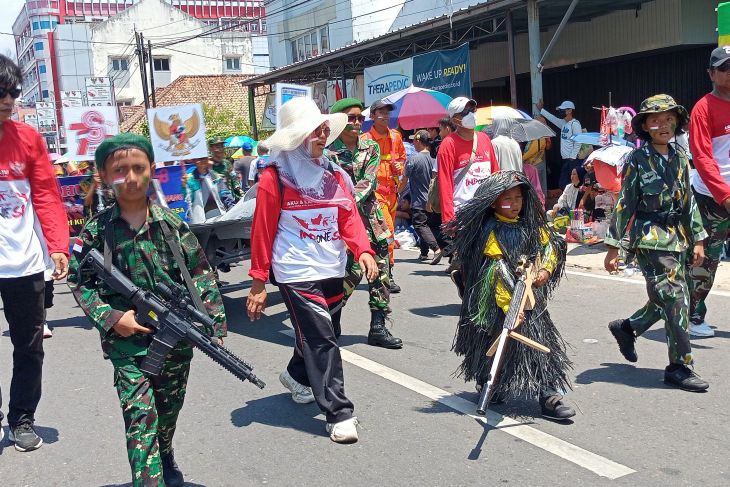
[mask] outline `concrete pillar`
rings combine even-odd
[[[527,5],[528,31],[529,54],[530,68],[531,90],[532,104],[531,111],[536,112],[535,104],[543,97],[542,75],[539,65],[541,58],[540,26],[539,21],[539,9],[538,0],[528,0]]]

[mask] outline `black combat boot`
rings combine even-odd
[[[633,363],[637,362],[638,358],[635,348],[636,337],[627,319],[620,319],[610,322],[608,327],[619,345],[619,350],[626,360]]]
[[[163,473],[163,477],[166,487],[182,487],[184,484],[184,477],[177,464],[174,457],[174,451],[171,450],[169,454],[161,455],[161,460]]]
[[[378,346],[390,349],[398,349],[402,348],[402,340],[399,338],[393,337],[385,325],[385,312],[381,310],[372,310],[371,315],[370,330],[368,336],[368,344],[374,346]]]
[[[389,289],[391,293],[399,293],[401,292],[401,288],[394,280],[393,271],[393,267],[391,267],[390,272]]]

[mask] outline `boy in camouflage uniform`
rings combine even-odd
[[[634,341],[662,317],[665,321],[670,364],[665,368],[664,379],[666,383],[688,391],[697,392],[707,390],[709,385],[688,367],[694,363],[688,332],[690,292],[686,275],[688,265],[700,266],[704,257],[703,240],[707,237],[696,202],[690,187],[689,162],[686,154],[679,146],[669,144],[671,139],[682,132],[689,120],[688,112],[668,95],[655,95],[643,101],[640,110],[632,121],[633,130],[645,143],[629,155],[624,167],[622,186],[605,242],[609,249],[605,259],[605,267],[610,273],[618,270],[618,250],[626,233],[629,233],[629,249],[635,251],[638,263],[645,276],[649,302],[627,319],[615,320],[609,324],[609,329],[617,341],[622,354],[630,363],[638,360],[634,345]]]
[[[91,249],[103,250],[109,244],[114,265],[139,287],[155,291],[158,282],[170,286],[184,280],[164,233],[169,234],[179,248],[195,287],[207,311],[215,323],[215,329],[206,331],[219,337],[225,336],[227,325],[222,300],[204,253],[197,240],[187,226],[174,212],[151,203],[146,196],[154,164],[152,147],[146,138],[126,132],[107,140],[100,145],[95,154],[96,164],[104,181],[115,188],[117,203],[94,216],[86,225],[75,243],[68,281],[75,298],[84,312],[101,333],[102,350],[114,367],[114,384],[119,397],[126,429],[127,447],[133,486],[183,486],[183,477],[175,462],[172,444],[177,418],[183,404],[192,354],[191,346],[182,341],[169,353],[159,377],[146,376],[139,368],[150,343],[150,330],[137,324],[130,302],[105,286],[94,277],[80,272],[80,262]]]
[[[382,208],[375,194],[380,156],[380,151],[377,142],[358,138],[364,117],[362,113],[364,106],[357,98],[345,98],[335,103],[330,110],[331,113],[347,113],[349,124],[330,148],[330,156],[351,176],[355,189],[354,197],[369,237],[379,271],[378,277],[369,284],[371,318],[368,344],[393,349],[402,348],[402,340],[392,336],[385,324],[385,319],[391,311],[389,306],[390,288],[388,241],[392,234],[385,221]],[[349,251],[344,286],[344,305],[362,279],[363,271]]]
[[[212,164],[211,169],[223,179],[233,198],[234,202],[238,202],[243,196],[243,191],[240,182],[233,172],[233,161],[225,156],[225,139],[221,137],[214,137],[209,140],[209,148],[211,155],[210,160]]]

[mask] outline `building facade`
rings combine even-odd
[[[268,41],[271,65],[278,68],[314,57],[324,52],[340,48],[355,42],[359,42],[378,37],[391,31],[435,17],[451,13],[460,9],[486,2],[488,0],[455,0],[448,2],[441,0],[425,0],[417,2],[401,0],[316,0],[291,6],[291,0],[274,0],[267,2],[268,16]]]
[[[144,0],[27,0],[13,25],[17,58],[23,72],[23,101],[32,104],[39,101],[56,101],[56,85],[62,83],[54,73],[51,53],[53,40],[48,38],[58,25],[85,23],[99,23],[119,14]],[[195,29],[210,29],[217,27],[227,32],[239,34],[249,33],[252,52],[258,72],[266,72],[268,68],[268,45],[265,40],[266,30],[264,0],[160,0],[189,17],[200,20]],[[180,18],[178,24],[171,24],[158,18],[156,23],[150,22],[159,37],[162,30],[174,36],[189,34],[179,25],[186,21]],[[81,42],[76,42],[73,47],[80,47]],[[235,68],[235,63],[231,60],[231,66]]]

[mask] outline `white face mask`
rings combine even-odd
[[[471,112],[470,112],[461,119],[461,126],[467,129],[474,129],[476,126],[476,118],[475,113]]]

